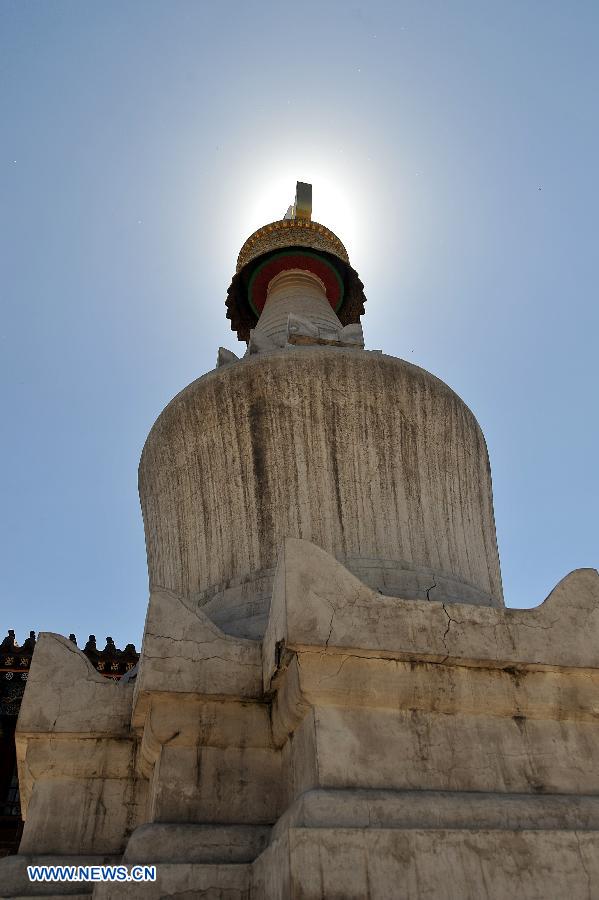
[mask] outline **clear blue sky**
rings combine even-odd
[[[314,182],[314,215],[338,232],[364,282],[368,301],[364,323],[367,345],[425,366],[453,387],[473,410],[486,435],[492,466],[498,539],[507,605],[536,606],[569,570],[598,564],[597,408],[599,77],[599,5],[595,2],[213,3],[178,0],[38,2],[0,0],[1,177],[1,535],[1,622],[22,640],[30,629],[114,636],[117,643],[140,642],[147,601],[145,546],[136,486],[138,457],[153,420],[177,391],[213,366],[218,345],[241,350],[225,318],[224,299],[240,245],[254,228],[281,215],[292,200],[296,178]]]

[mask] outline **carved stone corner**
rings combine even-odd
[[[223,347],[219,347],[217,355],[216,367],[219,368],[226,365],[239,361],[240,358],[233,352]]]

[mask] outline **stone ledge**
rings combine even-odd
[[[539,607],[531,609],[507,609],[386,597],[368,588],[332,556],[310,542],[288,537],[281,549],[274,584],[269,621],[263,644],[263,687],[268,691],[283,659],[281,648],[288,652],[313,648],[332,654],[361,655],[367,657],[438,662],[498,668],[521,667],[599,668],[599,575],[595,569],[579,569],[566,576]]]
[[[380,828],[432,830],[444,829],[461,830],[528,830],[599,831],[599,795],[545,795],[474,792],[367,790],[363,789],[333,790],[310,790],[300,796],[284,813],[273,828],[273,841],[290,828]]]
[[[196,863],[209,864],[242,863],[252,862],[267,846],[271,831],[271,827],[240,825],[216,825],[175,823],[171,824],[151,823],[142,826],[134,831],[130,838],[122,861],[129,865],[140,863],[152,864],[169,863]]]
[[[27,865],[117,865],[120,861],[120,856],[108,855],[61,855],[19,854],[5,858],[0,861],[0,898],[8,898],[14,900],[42,897],[46,900],[53,898],[67,896],[71,898],[90,897],[93,889],[93,884],[76,882],[68,883],[30,883],[27,873]]]
[[[297,897],[306,900],[417,900],[512,900],[516,896],[529,900],[592,900],[599,884],[599,831],[547,831],[418,829],[402,830],[398,829],[290,828],[255,861],[253,868],[253,896],[275,900]]]
[[[171,897],[180,900],[250,900],[251,866],[243,864],[233,865],[163,864],[158,867],[156,882],[146,882],[142,884],[124,883],[96,884],[93,894],[94,900],[112,900],[117,897],[126,900],[160,900]]]

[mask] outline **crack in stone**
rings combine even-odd
[[[230,665],[236,665],[253,668],[259,670],[260,666],[258,662],[246,662],[216,655],[211,656],[203,656],[195,658],[187,656],[181,657],[190,663],[201,663],[215,660],[219,660]],[[174,660],[181,659],[180,656],[156,655],[145,653],[144,656],[146,660]]]
[[[559,620],[557,619],[551,621],[546,624],[542,624],[538,622],[530,623],[522,621],[514,622],[510,622],[506,620],[505,624],[508,629],[523,627],[544,630],[551,630]]]
[[[215,636],[211,639],[198,641],[187,637],[178,638],[171,635],[159,634],[148,630],[147,636],[163,640],[165,640],[177,643],[192,643],[197,645],[210,644],[214,643],[220,640],[224,643],[228,643],[224,639],[219,636]]]
[[[329,625],[329,630],[327,638],[325,644],[325,650],[328,649],[329,642],[331,638],[333,626],[333,622],[336,612],[335,608],[333,608]]]
[[[450,616],[446,608],[446,606],[443,602],[442,607],[444,612],[447,617],[447,625],[444,633],[442,636],[442,641],[446,651],[449,653],[449,649],[446,642],[446,639],[449,632],[452,621],[455,621]]]
[[[430,587],[426,589],[426,597],[427,601],[430,601],[430,591],[435,588],[437,587],[435,574],[433,572],[433,583]]]
[[[368,658],[366,657],[354,657],[352,653],[347,655],[343,656],[341,663],[336,671],[333,673],[326,675],[319,679],[319,684],[321,684],[325,681],[336,677],[340,674],[341,670],[349,659],[356,658]]]

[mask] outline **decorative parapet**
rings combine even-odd
[[[30,632],[29,638],[20,646],[15,639],[15,634],[14,630],[10,630],[0,645],[0,716],[17,716],[28,676],[32,656],[36,641],[34,632]]]
[[[103,676],[118,681],[137,664],[140,655],[133,644],[127,644],[123,650],[118,649],[109,635],[106,639],[106,645],[103,650],[97,650],[95,635],[90,635],[84,648],[83,652],[94,666]],[[69,635],[70,639],[76,644],[75,635]]]
[[[29,636],[20,646],[16,639],[14,630],[10,629],[0,644],[0,682],[4,689],[0,691],[0,715],[17,715],[19,706],[27,679],[36,642],[36,633],[30,630]],[[83,651],[97,671],[107,678],[118,681],[137,664],[139,655],[133,644],[129,644],[122,650],[116,647],[112,637],[107,637],[105,646],[101,651],[97,648],[95,635],[90,635]],[[69,638],[77,647],[77,640],[75,634],[70,634]]]

